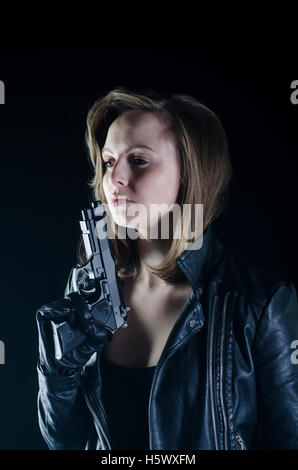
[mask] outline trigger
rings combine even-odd
[[[83,269],[79,269],[78,272],[77,281],[79,290],[83,292],[93,291],[94,287],[94,284],[90,281],[93,281],[93,279],[90,279],[87,271]]]

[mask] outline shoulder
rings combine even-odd
[[[276,341],[280,341],[284,345],[290,345],[293,340],[298,337],[298,310],[297,291],[292,280],[283,278],[278,272],[269,270],[254,263],[227,248],[225,254],[217,265],[208,281],[208,294],[224,299],[228,299],[232,318],[239,335],[241,331],[245,336],[249,330],[252,337],[258,337],[257,345],[264,344],[265,338],[269,340],[269,347],[276,334]]]
[[[273,271],[255,263],[229,248],[225,246],[225,253],[224,255],[212,273],[210,280],[212,283],[216,283],[218,293],[230,292],[237,293],[249,302],[264,306],[268,301],[276,292],[281,290],[292,295],[295,293],[295,288],[291,280],[282,277],[277,271]],[[217,243],[221,243],[216,236]]]

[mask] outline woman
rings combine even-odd
[[[40,429],[49,447],[55,449],[246,449],[268,448],[298,449],[298,369],[291,357],[291,345],[298,337],[298,308],[295,287],[291,284],[248,264],[223,246],[212,231],[212,223],[226,207],[232,172],[224,130],[215,114],[191,97],[178,95],[160,98],[148,93],[142,95],[119,88],[96,101],[88,115],[86,139],[94,171],[92,183],[94,198],[105,202],[116,236],[111,242],[118,273],[122,280],[125,304],[131,307],[127,319],[128,327],[119,329],[112,337],[101,325],[92,325],[87,341],[59,361],[54,356],[50,320],[64,319],[74,326],[77,316],[87,311],[85,301],[75,292],[69,280],[64,299],[41,307],[37,314],[40,350],[38,369],[40,388],[38,403]],[[188,205],[203,204],[203,220],[190,231],[191,217],[182,211],[178,224],[173,223],[166,238],[152,229],[161,229],[163,220],[173,215],[172,209],[176,204],[182,209]],[[137,233],[137,237],[119,237],[122,228],[128,233]],[[146,210],[139,217],[133,209],[139,205]],[[152,210],[153,204],[162,207],[157,213]],[[175,236],[178,226],[181,236]]]

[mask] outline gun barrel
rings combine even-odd
[[[105,208],[101,201],[95,201],[91,203],[91,208],[82,210],[82,219],[80,222],[86,253],[89,261],[92,267],[94,278],[101,279],[103,273],[107,283],[109,294],[109,298],[114,312],[116,325],[119,327],[123,324],[126,313],[129,309],[125,307],[121,286],[116,267],[111,251],[111,246],[107,234],[106,225],[107,225]]]

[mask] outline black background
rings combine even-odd
[[[222,10],[215,10],[210,28],[200,19],[197,32],[187,44],[176,43],[166,47],[161,43],[155,47],[42,48],[34,47],[0,47],[0,80],[4,81],[6,104],[0,106],[1,203],[1,297],[0,338],[6,345],[6,364],[0,366],[0,449],[47,449],[38,429],[36,404],[37,392],[37,333],[34,314],[39,306],[62,296],[69,270],[74,263],[79,231],[80,210],[90,203],[90,191],[87,186],[91,171],[84,142],[86,115],[94,100],[119,85],[138,91],[151,89],[161,92],[190,94],[212,109],[219,117],[226,131],[236,177],[229,208],[213,226],[223,242],[250,261],[293,281],[298,289],[297,206],[297,140],[298,106],[291,103],[291,81],[298,80],[297,59],[294,38],[295,25],[291,11],[261,13],[247,10]]]

